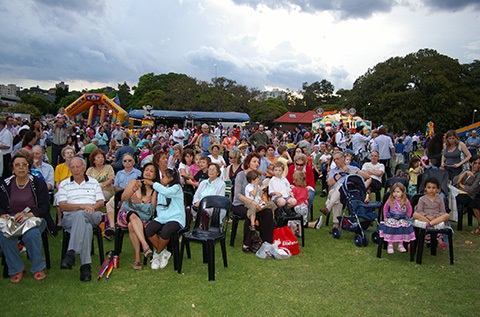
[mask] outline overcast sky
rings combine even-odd
[[[131,87],[137,84],[140,76],[147,73],[182,73],[200,80],[210,81],[216,76],[222,76],[252,88],[278,87],[298,91],[304,81],[310,83],[326,79],[333,83],[336,89],[351,89],[354,81],[369,69],[391,57],[404,56],[423,48],[430,48],[467,64],[480,59],[480,7],[478,0],[196,0],[0,0],[0,84],[13,83],[23,87],[37,86],[48,89],[61,80],[70,85],[70,89],[99,88],[108,85],[117,88],[117,84],[126,81]]]

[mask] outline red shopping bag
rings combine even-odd
[[[288,226],[284,226],[279,228],[274,229],[273,238],[274,241],[278,240],[280,241],[279,248],[284,248],[288,249],[291,253],[292,255],[296,255],[300,253],[300,251],[299,244],[297,239],[291,230]]]

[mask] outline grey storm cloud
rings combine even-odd
[[[288,8],[295,6],[306,12],[331,11],[337,12],[342,19],[353,18],[367,18],[371,16],[375,13],[384,12],[389,12],[395,6],[408,5],[413,1],[403,0],[233,0],[234,3],[252,6],[264,5],[271,8]],[[472,5],[477,11],[480,7],[478,0],[417,0],[421,3],[433,9],[439,9],[453,11],[460,10]]]

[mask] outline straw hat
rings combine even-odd
[[[242,144],[241,144],[236,148],[239,150],[243,149],[248,147],[248,144],[244,143]]]
[[[214,143],[208,148],[208,152],[212,153],[214,147],[218,147],[219,151],[222,152],[223,150],[223,146],[219,144],[215,143]]]

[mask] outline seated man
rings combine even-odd
[[[365,172],[371,177],[365,181],[365,186],[367,189],[368,193],[374,192],[378,192],[382,187],[382,178],[385,172],[385,168],[384,164],[378,162],[379,158],[379,153],[375,150],[371,152],[370,158],[371,162],[366,162],[363,166],[361,170]]]
[[[75,262],[75,254],[80,254],[81,265],[80,268],[80,281],[91,281],[91,249],[93,233],[93,227],[99,225],[103,214],[99,211],[104,205],[104,198],[102,190],[96,179],[85,176],[86,164],[82,158],[74,157],[70,163],[71,177],[66,179],[60,183],[57,195],[59,207],[63,214],[62,226],[66,231],[70,233],[70,238],[67,252],[61,263],[61,269],[71,269]]]
[[[333,160],[336,166],[330,170],[327,182],[330,188],[325,208],[321,208],[320,210],[323,214],[327,215],[332,211],[333,221],[333,227],[330,233],[332,233],[333,228],[338,228],[338,223],[339,221],[337,217],[341,216],[342,209],[342,205],[340,201],[340,192],[339,190],[345,179],[348,174],[358,174],[366,180],[368,180],[370,177],[366,172],[362,171],[358,168],[350,165],[346,165],[345,160],[345,153],[338,151],[333,154]]]

